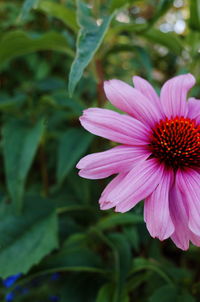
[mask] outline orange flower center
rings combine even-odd
[[[156,125],[151,134],[149,147],[153,157],[157,158],[168,166],[172,167],[175,169],[183,167],[200,167],[200,125],[197,125],[195,121],[188,118],[178,117],[174,117],[176,118],[162,120]]]

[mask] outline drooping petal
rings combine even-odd
[[[136,146],[132,147],[133,146],[117,146],[107,151],[101,152],[96,153],[88,155],[81,159],[77,165],[77,169],[78,168],[82,170],[78,174],[82,177],[92,179],[98,179],[107,177],[113,174],[117,174],[121,172],[125,173],[131,170],[136,163],[140,160],[145,159],[150,155],[150,152],[146,151],[144,148]]]
[[[195,235],[193,232],[189,231],[190,240],[194,245],[199,246],[200,246],[200,236]]]
[[[189,221],[188,225],[190,230],[195,234],[199,236],[200,236],[200,183],[200,174],[196,171],[192,169],[188,169],[183,171],[182,170],[178,170],[176,178],[177,178],[177,185],[182,193],[187,203],[189,217]]]
[[[186,74],[184,75],[180,75],[173,78],[167,81],[163,86],[161,90],[161,95],[160,95],[162,107],[165,114],[168,118],[179,116],[181,116],[186,117],[188,112],[188,105],[186,101],[188,92],[195,83],[195,78],[190,74]]]
[[[148,127],[143,124],[139,121],[129,116],[120,114],[111,110],[96,108],[89,108],[91,109],[84,110],[83,114],[80,118],[80,122],[85,129],[92,133],[111,140],[116,142],[125,144],[130,145],[143,145],[149,142],[149,138],[149,134],[148,136],[149,131]]]
[[[188,117],[192,119],[194,119],[198,122],[196,123],[200,123],[200,100],[193,98],[189,98],[188,101]]]
[[[125,212],[129,210],[135,206],[138,202],[148,196],[154,191],[161,179],[163,171],[163,167],[154,159],[149,159],[151,160],[140,161],[126,176],[119,184],[116,188],[109,193],[107,197],[107,201],[113,204],[113,207],[116,206],[116,212]]]
[[[161,240],[164,240],[171,236],[174,231],[174,226],[170,215],[169,206],[169,193],[172,181],[174,176],[172,170],[164,170],[162,177],[157,187],[150,196],[147,197],[144,203],[144,213],[145,219],[147,226],[149,232],[153,238],[157,237]]]
[[[109,183],[106,187],[102,193],[100,198],[99,201],[100,206],[101,210],[105,210],[109,209],[113,207],[113,204],[109,202],[107,197],[111,192],[113,190],[118,186],[125,177],[128,174],[122,173],[120,174],[119,174],[110,182]]]
[[[189,247],[189,239],[190,235],[188,225],[188,210],[182,195],[179,189],[175,183],[174,185],[170,191],[170,212],[175,229],[174,233],[172,234],[171,238],[176,245],[178,247],[183,250],[187,250]]]
[[[137,76],[134,76],[133,78],[133,82],[136,89],[140,91],[147,99],[151,100],[151,101],[155,106],[159,106],[160,109],[160,100],[157,93],[156,92],[150,83],[141,77]]]
[[[154,104],[145,96],[138,90],[132,87],[126,83],[119,80],[112,80],[104,82],[104,87],[105,93],[110,102],[115,106],[121,110],[131,115],[145,124],[152,126],[161,119],[162,115],[158,107]]]

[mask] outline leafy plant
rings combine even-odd
[[[87,1],[81,0],[28,0],[24,1],[2,0],[0,6],[1,27],[0,42],[0,63],[1,77],[0,106],[1,133],[0,156],[1,163],[0,184],[0,276],[4,281],[1,286],[0,299],[7,301],[29,301],[112,302],[140,302],[175,301],[194,302],[200,299],[199,273],[200,265],[197,248],[192,246],[186,253],[177,250],[169,240],[161,243],[149,237],[143,221],[141,204],[128,213],[122,214],[99,210],[98,199],[106,181],[90,181],[78,177],[75,165],[83,154],[106,150],[112,144],[88,134],[80,126],[78,118],[85,108],[95,106],[114,109],[106,100],[103,90],[103,81],[112,78],[119,78],[129,82],[132,76],[137,74],[150,80],[158,90],[164,81],[173,75],[185,72],[193,72],[199,84],[200,79],[199,72],[200,61],[199,50],[199,1],[187,1],[128,0]],[[11,275],[13,279],[8,288],[5,282]],[[197,87],[192,93],[198,98],[200,91]]]

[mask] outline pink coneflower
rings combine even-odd
[[[144,219],[151,236],[164,240],[170,237],[177,246],[184,250],[188,249],[190,240],[195,245],[200,246],[200,129],[200,102],[192,97],[187,102],[187,92],[196,83],[194,78],[190,73],[172,78],[165,83],[161,90],[160,99],[151,85],[145,80],[137,76],[133,77],[134,88],[119,80],[106,81],[104,87],[106,95],[112,104],[128,114],[121,114],[107,109],[93,108],[85,110],[80,120],[83,127],[94,134],[121,144],[107,151],[88,155],[80,160],[77,166],[80,170],[79,175],[89,179],[98,179],[107,177],[113,174],[118,174],[108,185],[103,192],[99,200],[101,209],[105,210],[114,207],[116,212],[126,212],[133,208],[139,201],[144,200]]]

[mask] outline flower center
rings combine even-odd
[[[155,126],[150,137],[150,142],[149,146],[152,153],[152,156],[157,158],[168,166],[172,167],[175,169],[183,167],[189,167],[193,166],[200,167],[200,127],[195,121],[188,118],[178,117],[174,117],[176,118],[162,120]]]

